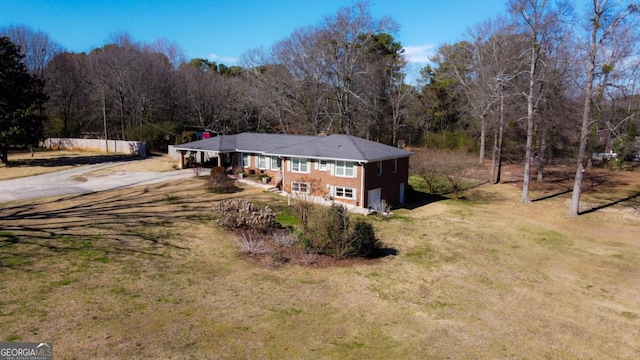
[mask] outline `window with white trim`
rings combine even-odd
[[[267,169],[267,163],[268,157],[267,157],[263,155],[259,155],[258,158],[258,168],[261,169]]]
[[[295,193],[308,193],[309,191],[309,183],[304,182],[292,181],[291,184],[291,191]]]
[[[377,176],[381,176],[382,174],[383,167],[383,163],[382,161],[378,161],[377,164]]]
[[[340,161],[336,161],[335,175],[337,176],[348,177],[355,177],[355,163],[351,162]]]
[[[395,158],[393,160],[393,173],[397,173],[398,171],[398,160],[399,159]]]
[[[342,198],[350,199],[354,199],[355,197],[355,193],[356,193],[354,188],[350,188],[346,187],[336,186],[334,190],[335,194],[335,197]]]
[[[270,166],[271,170],[279,170],[281,166],[281,160],[279,157],[275,157],[275,156],[270,158]]]
[[[291,171],[293,172],[304,173],[308,173],[309,171],[309,163],[308,159],[304,158],[292,158],[291,161]]]
[[[319,163],[318,168],[319,170],[323,171],[327,171],[328,169],[328,167],[327,160],[319,160],[318,163]]]
[[[250,159],[251,159],[250,154],[243,154],[242,157],[242,166],[245,167],[249,167],[251,166]]]

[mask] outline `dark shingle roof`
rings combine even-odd
[[[270,155],[292,157],[319,158],[323,159],[368,162],[407,157],[414,153],[397,148],[349,135],[337,135],[319,136],[249,133],[242,133],[235,135],[223,135],[208,139],[182,144],[174,148],[178,150],[194,150],[220,152],[250,152]]]

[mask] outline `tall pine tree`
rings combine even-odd
[[[18,47],[8,37],[0,37],[0,161],[6,164],[8,160],[8,152],[9,148],[32,146],[37,145],[43,136],[43,126],[45,118],[43,114],[43,108],[46,97],[43,88],[43,81],[29,74],[24,63]]]

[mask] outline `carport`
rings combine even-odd
[[[213,160],[214,166],[229,166],[233,164],[233,154],[235,151],[235,142],[231,136],[220,135],[215,137],[178,145],[173,148],[179,155],[179,168],[183,170],[186,166],[186,159],[192,154],[194,154],[196,162],[201,164]]]

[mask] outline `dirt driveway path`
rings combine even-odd
[[[181,179],[194,176],[192,169],[168,171],[138,171],[134,172],[124,171],[97,171],[124,164],[121,162],[110,162],[83,166],[67,170],[40,175],[0,181],[0,202],[23,200],[45,197],[87,193],[156,183]]]

